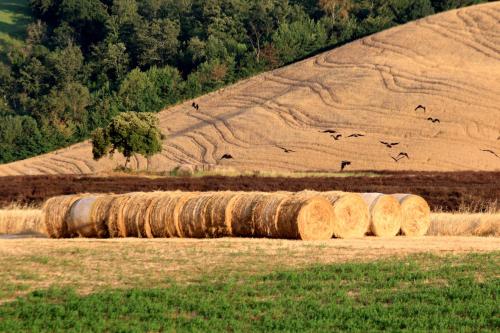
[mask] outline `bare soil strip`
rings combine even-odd
[[[359,192],[406,193],[418,194],[426,199],[433,210],[457,211],[462,207],[472,207],[471,212],[500,202],[500,172],[396,172],[384,172],[375,177],[364,176],[348,177],[308,177],[300,178],[278,177],[259,177],[251,176],[229,177],[216,176],[184,178],[180,177],[151,178],[141,177],[100,177],[63,175],[55,176],[34,176],[0,177],[0,206],[5,206],[12,202],[39,204],[52,196],[81,193],[123,193],[135,191],[169,191],[173,190],[194,191],[221,191],[225,190],[240,191],[299,191],[307,189],[321,191],[329,191],[333,190]]]

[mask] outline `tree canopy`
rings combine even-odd
[[[127,166],[130,159],[134,154],[139,154],[147,158],[162,151],[162,140],[163,136],[158,126],[159,121],[156,115],[151,113],[124,112],[113,118],[106,128],[98,128],[92,134],[93,155],[94,159],[98,160],[107,155],[112,155],[117,151],[122,154],[126,159],[125,167]]]

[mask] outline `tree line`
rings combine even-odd
[[[483,0],[30,0],[34,22],[27,27],[25,45],[6,48],[0,56],[0,164],[48,152],[88,138],[94,129],[107,126],[115,116],[125,111],[144,112],[157,112],[170,105],[214,90],[260,72],[270,70],[378,31],[441,11],[481,2]]]

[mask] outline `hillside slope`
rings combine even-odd
[[[315,170],[338,171],[342,160],[352,161],[347,170],[424,170],[443,171],[466,170],[500,170],[500,158],[485,149],[500,155],[500,4],[496,2],[443,13],[385,31],[275,71],[266,73],[197,99],[200,109],[194,110],[189,101],[160,113],[161,125],[167,137],[162,154],[152,158],[150,170],[167,171],[181,164],[189,164],[204,168],[216,165],[244,170],[273,170],[296,171]],[[92,161],[90,144],[86,142],[50,154],[0,166],[0,175],[76,173],[91,173],[109,171],[124,161],[117,156],[112,160]],[[343,135],[337,141],[322,130],[332,129]],[[138,158],[133,161],[133,167],[146,168],[145,160]],[[400,152],[407,152],[409,159],[393,160]],[[230,153],[235,159],[221,161],[220,156]],[[389,149],[379,141],[400,144]],[[429,122],[428,117],[438,118],[440,122]],[[426,111],[415,109],[419,104],[425,106]],[[280,147],[294,150],[287,154]],[[365,136],[348,137],[358,133]]]

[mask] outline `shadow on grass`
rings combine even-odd
[[[159,289],[108,290],[82,297],[70,289],[54,289],[33,292],[30,296],[0,306],[0,331],[52,331],[67,330],[100,332],[151,331],[327,331],[343,330],[370,331],[376,330],[459,331],[495,330],[499,324],[496,296],[500,286],[497,276],[499,253],[442,257],[423,255],[404,260],[323,265],[296,271],[283,271],[261,276],[240,276],[236,274],[217,278],[209,277],[199,284],[185,285],[172,284],[170,288]]]

